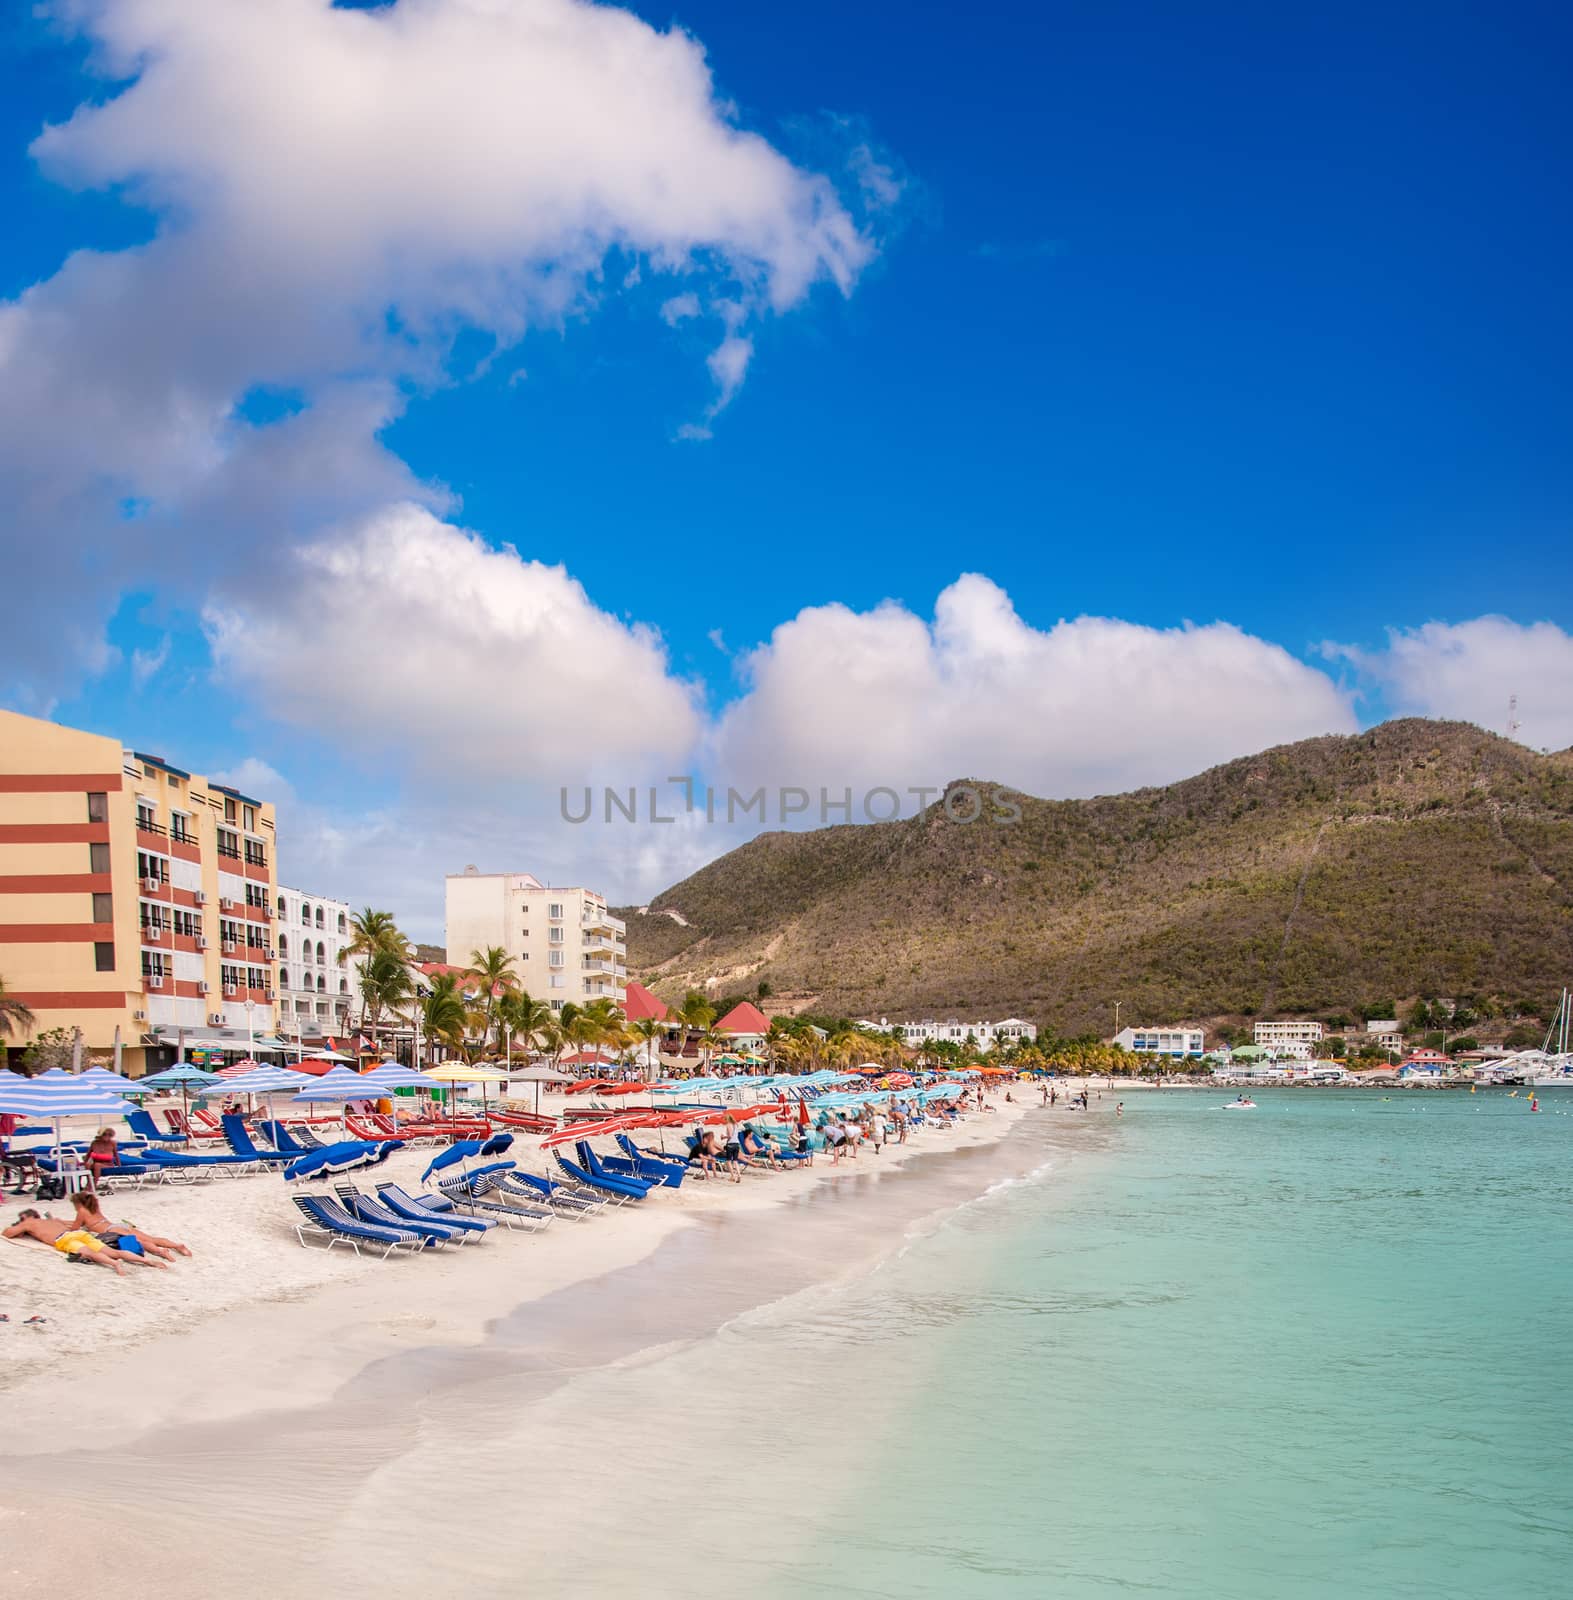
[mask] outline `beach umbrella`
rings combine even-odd
[[[130,1108],[121,1095],[91,1083],[83,1083],[79,1076],[56,1069],[37,1078],[0,1083],[0,1115],[14,1114],[28,1119],[51,1122],[54,1133],[54,1155],[58,1166],[61,1156],[61,1121],[77,1117],[124,1118]]]
[[[393,1061],[385,1061],[360,1076],[362,1082],[375,1088],[380,1098],[384,1093],[389,1097],[393,1106],[393,1124],[396,1132],[398,1124],[398,1100],[391,1095],[393,1090],[409,1087],[429,1091],[431,1086],[427,1078],[422,1074]]]
[[[425,1070],[424,1076],[429,1080],[452,1085],[460,1085],[468,1083],[480,1083],[483,1088],[483,1118],[486,1113],[487,1104],[486,1095],[488,1086],[493,1083],[507,1083],[507,1073],[489,1066],[460,1063],[444,1063]],[[450,1104],[450,1115],[455,1109]]]
[[[309,1104],[338,1103],[344,1108],[342,1116],[347,1117],[347,1107],[351,1102],[371,1100],[379,1096],[375,1085],[369,1086],[362,1075],[343,1067],[337,1067],[313,1081],[308,1079],[304,1088],[293,1097],[296,1104]]]
[[[138,1087],[132,1080],[101,1066],[92,1066],[79,1075],[78,1082],[95,1084],[100,1087],[122,1095],[139,1092]]]
[[[323,1177],[374,1165],[386,1160],[394,1149],[402,1147],[402,1140],[380,1141],[345,1141],[310,1152],[283,1166],[283,1176],[286,1181]]]
[[[465,1162],[471,1157],[479,1154],[482,1147],[482,1140],[456,1140],[445,1149],[439,1152],[432,1160],[421,1176],[421,1183],[425,1183],[436,1173]]]
[[[183,1118],[189,1128],[189,1096],[193,1088],[199,1092],[223,1081],[217,1075],[184,1063],[180,1063],[159,1073],[145,1077],[137,1081],[138,1092],[161,1092],[178,1088],[182,1096]]]

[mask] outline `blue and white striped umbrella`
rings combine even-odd
[[[347,1141],[309,1152],[284,1166],[283,1175],[286,1181],[322,1177],[373,1165],[385,1160],[394,1149],[401,1147],[401,1142],[392,1140],[383,1142]]]
[[[80,1075],[79,1082],[94,1084],[111,1092],[123,1095],[138,1092],[136,1082],[101,1066],[91,1066]]]
[[[366,1077],[345,1068],[336,1068],[312,1082],[294,1097],[295,1103],[341,1103],[378,1098],[381,1092],[375,1084],[368,1084]]]
[[[50,1120],[59,1120],[78,1116],[105,1117],[123,1117],[132,1109],[122,1096],[71,1074],[63,1072],[59,1079],[46,1081],[46,1077],[9,1082],[0,1087],[0,1114],[14,1114]]]
[[[220,1075],[208,1072],[189,1064],[182,1063],[138,1080],[136,1084],[139,1091],[160,1092],[167,1089],[200,1090],[223,1084],[224,1080]]]
[[[386,1061],[361,1076],[362,1082],[376,1087],[379,1092],[387,1092],[397,1088],[412,1087],[429,1091],[432,1087],[431,1082],[426,1076],[399,1063]]]
[[[298,1092],[313,1081],[308,1075],[275,1066],[259,1066],[248,1072],[223,1079],[222,1090],[225,1096],[233,1095],[267,1096]]]

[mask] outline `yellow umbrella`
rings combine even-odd
[[[480,1083],[483,1087],[483,1118],[487,1113],[486,1085],[497,1082],[507,1082],[507,1074],[485,1065],[457,1062],[443,1064],[424,1070],[422,1075],[435,1081],[449,1084]]]

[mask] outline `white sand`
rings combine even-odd
[[[490,1322],[532,1299],[634,1263],[694,1217],[719,1208],[774,1207],[809,1187],[863,1175],[928,1152],[997,1140],[1038,1098],[1022,1084],[1020,1101],[1007,1106],[997,1091],[992,1113],[972,1113],[956,1129],[918,1129],[907,1144],[833,1165],[821,1156],[810,1171],[750,1174],[740,1183],[687,1181],[679,1191],[660,1190],[640,1204],[607,1209],[584,1223],[558,1217],[541,1235],[493,1230],[479,1246],[380,1260],[298,1246],[290,1188],[276,1175],[117,1194],[105,1201],[106,1215],[189,1244],[195,1255],[162,1272],[128,1267],[126,1276],[70,1263],[52,1249],[32,1243],[0,1245],[0,1310],[12,1319],[0,1327],[0,1372],[12,1455],[86,1447],[103,1449],[176,1419],[218,1420],[319,1403],[378,1358],[409,1347],[476,1344]],[[384,1177],[414,1188],[433,1150],[405,1149],[361,1178],[363,1188]],[[510,1155],[532,1170],[550,1170],[533,1137],[520,1134]],[[42,1330],[22,1325],[34,1313],[50,1319]],[[61,1406],[61,1379],[69,1379],[70,1405]],[[3,1212],[8,1223],[26,1202],[18,1200]],[[68,1205],[38,1207],[68,1215]]]

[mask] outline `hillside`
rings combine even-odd
[[[1268,1013],[1346,1011],[1385,996],[1492,994],[1542,1003],[1573,976],[1573,751],[1544,756],[1469,725],[1407,719],[1352,737],[1324,737],[1270,750],[1162,788],[1078,801],[1024,800],[1018,826],[957,825],[936,806],[910,821],[762,835],[654,898],[646,915],[627,911],[630,970],[668,999],[707,982],[724,991],[770,984],[774,1007],[870,1016],[1020,1014],[1067,1032],[1110,1029],[1116,998],[1125,1021],[1205,1020]]]

